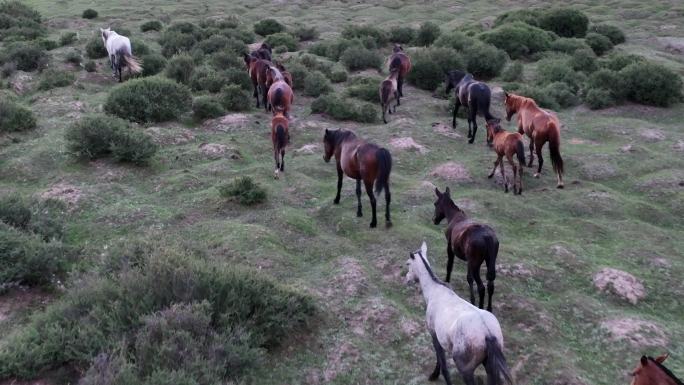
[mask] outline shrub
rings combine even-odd
[[[386,33],[382,30],[376,27],[368,25],[350,25],[345,26],[342,31],[341,36],[346,39],[360,39],[369,38],[369,40],[374,42],[378,46],[382,46],[388,43],[388,37]]]
[[[139,165],[147,163],[151,157],[157,152],[157,146],[149,135],[133,129],[125,129],[116,133],[111,143],[110,150],[113,156],[117,161],[134,163]]]
[[[464,68],[464,62],[460,55],[453,49],[432,47],[430,48],[417,50],[412,56],[413,60],[413,66],[411,71],[408,75],[407,80],[419,88],[427,90],[434,91],[439,85],[445,81],[445,74],[450,70]]]
[[[455,31],[450,33],[441,35],[435,42],[434,45],[440,47],[444,47],[451,48],[457,51],[462,51],[471,46],[476,44],[477,40],[471,37],[466,35],[461,32]]]
[[[534,99],[539,106],[543,108],[547,108],[553,110],[559,110],[560,106],[557,101],[542,88],[540,87],[522,86],[514,92],[517,94]]]
[[[63,231],[63,221],[65,206],[61,201],[53,200],[47,200],[39,202],[34,202],[30,204],[24,199],[17,195],[10,195],[0,199],[0,223],[4,223],[9,226],[16,228],[24,232],[38,234],[45,242],[55,239],[61,239]]]
[[[82,18],[89,19],[94,19],[98,17],[98,12],[92,9],[85,9],[82,14]]]
[[[439,36],[441,32],[439,26],[432,22],[428,21],[421,24],[421,25],[416,35],[415,40],[416,44],[420,46],[428,46],[434,43],[434,42]]]
[[[583,49],[590,49],[589,45],[582,39],[576,38],[559,38],[551,42],[550,49],[554,51],[570,54],[578,50]]]
[[[83,59],[81,55],[78,51],[73,50],[73,51],[68,52],[65,57],[65,62],[70,63],[76,65],[80,65]]]
[[[274,19],[264,19],[254,24],[254,32],[262,36],[266,36],[277,33],[284,32],[286,27]]]
[[[507,12],[497,17],[493,26],[497,27],[507,23],[511,23],[520,22],[534,26],[539,27],[539,22],[542,16],[542,12],[540,10],[532,9],[520,9]]]
[[[75,42],[77,38],[77,33],[75,32],[66,32],[61,35],[59,41],[59,45],[62,46],[66,46],[71,44]]]
[[[36,127],[36,119],[31,110],[20,105],[12,101],[8,98],[2,97],[4,98],[0,98],[0,132],[15,132],[28,130]]]
[[[214,93],[220,92],[221,88],[229,83],[226,78],[210,67],[199,67],[193,74],[189,81],[189,84],[193,91],[203,91],[205,90]]]
[[[589,89],[584,98],[584,102],[593,110],[601,109],[613,106],[618,103],[608,90],[599,88],[592,88],[594,89]]]
[[[17,70],[28,71],[32,71],[43,67],[47,61],[47,55],[43,49],[33,44],[27,43],[16,43],[7,47],[0,55],[0,62],[6,63],[7,62],[15,62]]]
[[[518,59],[522,57],[529,56],[535,53],[547,50],[549,49],[552,41],[552,36],[547,32],[541,29],[525,24],[518,22],[513,23],[507,23],[490,31],[479,34],[480,39],[497,47],[506,51],[512,59]]]
[[[141,57],[143,70],[142,75],[143,77],[152,76],[157,74],[161,72],[167,65],[167,61],[165,57],[160,54],[154,53],[143,55]]]
[[[138,39],[132,38],[129,40],[131,41],[131,45],[132,51],[134,55],[139,56],[145,55],[151,53],[151,50],[147,44],[143,41]]]
[[[394,43],[403,44],[407,44],[413,41],[416,35],[416,31],[413,28],[404,26],[395,26],[390,29],[389,34],[389,41]]]
[[[501,75],[502,80],[508,82],[513,82],[522,80],[524,67],[522,63],[518,61],[510,63],[504,70]]]
[[[225,49],[231,44],[235,44],[228,37],[221,35],[213,35],[203,40],[198,43],[197,46],[204,54],[210,54]],[[244,43],[238,41],[234,41],[238,44],[243,47],[237,49],[241,53],[246,51],[246,48],[244,47]]]
[[[108,56],[107,52],[102,40],[99,36],[95,35],[87,43],[85,48],[87,57],[91,59],[95,59],[104,58]]]
[[[15,41],[22,40],[32,40],[45,35],[46,31],[41,24],[41,16],[37,11],[19,1],[3,1],[0,5],[0,41],[5,40]]]
[[[119,133],[123,131],[127,128],[126,122],[119,118],[101,115],[90,115],[82,118],[74,123],[66,129],[65,136],[68,150],[77,157],[82,158],[93,159],[111,154],[111,144]]]
[[[382,57],[375,51],[360,47],[350,47],[344,51],[340,58],[341,62],[351,71],[362,70],[362,69],[371,68],[379,69],[382,64]]]
[[[159,42],[162,48],[161,53],[167,58],[183,52],[188,52],[198,43],[199,32],[196,32],[193,28],[185,29],[181,27],[173,28],[178,24],[174,24],[162,33]],[[181,32],[185,30],[188,31],[187,33]]]
[[[333,68],[329,74],[327,75],[330,80],[334,83],[338,83],[345,82],[347,79],[348,75],[346,71],[342,68]]]
[[[281,46],[275,46],[277,47],[273,48],[273,52],[277,54],[281,54],[289,51],[288,47],[284,45],[279,45]]]
[[[300,90],[304,88],[304,82],[306,78],[310,71],[303,65],[298,62],[292,62],[287,64],[287,68],[288,72],[292,75],[292,79],[293,83],[292,88],[296,90]],[[251,86],[251,79],[250,81],[250,88]]]
[[[298,25],[294,31],[294,35],[301,41],[306,41],[315,40],[320,35],[315,26],[307,27],[303,25]]]
[[[250,109],[251,103],[250,94],[238,85],[233,84],[223,87],[219,98],[222,105],[227,111],[244,111]]]
[[[333,61],[339,61],[341,56],[348,48],[353,47],[364,48],[364,47],[360,40],[356,39],[352,40],[346,39],[339,39],[332,41],[325,41],[312,45],[309,49],[310,52],[319,56],[323,56]]]
[[[350,120],[365,123],[372,123],[378,120],[378,108],[371,104],[363,102],[356,103],[351,100],[341,98],[331,94],[318,97],[311,105],[311,109],[312,113],[325,113],[334,119],[341,120]]]
[[[330,92],[332,89],[328,80],[322,72],[318,71],[314,71],[309,73],[306,77],[304,81],[304,94],[308,96],[316,97],[322,94]]]
[[[105,105],[105,111],[125,119],[141,122],[160,122],[175,119],[191,107],[191,94],[188,88],[173,81],[158,77],[149,77],[130,80],[123,84],[117,86],[110,92]]]
[[[55,88],[61,87],[65,87],[71,85],[75,81],[75,77],[73,73],[66,71],[60,71],[53,69],[49,69],[42,72],[40,83],[39,81],[38,89],[43,90],[49,90]]]
[[[346,92],[348,96],[353,97],[370,102],[376,103],[380,103],[379,86],[382,79],[365,78],[364,81],[359,81],[355,84],[346,88]]]
[[[6,225],[21,229],[26,229],[30,222],[32,213],[25,201],[19,195],[12,195],[0,198],[0,222],[5,223]]]
[[[0,67],[0,77],[4,78],[8,78],[9,77],[16,72],[17,68],[17,66],[15,62],[5,62],[7,63],[3,63]]]
[[[271,34],[266,37],[265,42],[269,44],[269,45],[273,47],[282,46],[286,46],[289,51],[296,51],[297,47],[297,39],[289,33],[283,32],[279,32],[277,33]]]
[[[626,41],[625,33],[617,27],[612,25],[602,24],[598,25],[593,25],[590,29],[590,31],[605,36],[615,45],[621,44]]]
[[[249,44],[253,42],[256,38],[255,34],[252,31],[243,29],[231,29],[227,30],[222,30],[221,33],[229,38],[241,41],[245,44]]]
[[[615,71],[619,71],[629,65],[635,63],[645,62],[646,60],[644,57],[636,55],[620,53],[613,52],[607,59],[604,63],[604,66],[609,69]]]
[[[221,105],[218,100],[210,96],[201,96],[196,98],[193,102],[193,106],[192,108],[194,117],[199,120],[202,120],[210,118],[215,118],[223,115],[224,113],[223,107]]]
[[[584,37],[587,32],[589,21],[588,17],[580,11],[568,8],[557,8],[544,11],[541,16],[539,23],[539,26],[544,29],[551,31],[561,37]]]
[[[169,59],[165,68],[165,76],[183,84],[189,84],[191,78],[195,67],[194,59],[189,54],[178,54]]]
[[[596,54],[596,55],[600,56],[609,51],[613,48],[613,44],[608,37],[593,32],[587,34],[585,40],[586,42]]]
[[[253,181],[251,177],[246,176],[234,180],[229,184],[223,185],[219,187],[219,192],[222,197],[227,198],[233,198],[243,205],[252,205],[261,203],[266,200],[266,191],[259,185]]]
[[[216,52],[210,56],[208,62],[215,68],[221,70],[228,68],[240,69],[245,70],[245,65],[242,57],[238,57],[238,56],[232,53],[224,52]]]
[[[682,80],[680,76],[666,67],[652,62],[645,61],[631,64],[619,71],[621,87],[628,99],[638,103],[663,107],[667,107],[682,100]]]
[[[567,83],[561,82],[553,82],[544,87],[542,92],[548,95],[548,97],[556,101],[561,108],[565,108],[575,106],[580,103],[580,99],[570,87]]]
[[[547,58],[539,61],[537,68],[536,81],[540,84],[544,85],[555,82],[563,82],[571,86],[576,91],[579,87],[579,80],[581,79],[581,75],[574,71],[569,62],[569,61],[562,58]]]
[[[464,53],[467,71],[471,73],[477,78],[482,78],[487,79],[495,77],[500,74],[506,63],[508,57],[505,51],[499,49],[492,45],[484,43],[478,43],[466,48]]]
[[[252,91],[253,87],[250,76],[246,72],[246,71],[234,68],[229,68],[222,73],[221,78],[225,78],[227,84],[234,84],[238,85],[243,89],[247,91]]]
[[[142,32],[155,31],[160,31],[164,28],[161,22],[157,20],[151,20],[144,23],[140,26],[140,28]]]
[[[598,63],[597,58],[593,50],[589,49],[579,49],[573,53],[570,60],[570,64],[573,69],[577,71],[581,71],[587,73],[593,72],[598,69]]]
[[[94,61],[90,60],[84,64],[84,69],[88,72],[95,72],[97,68],[96,64]]]
[[[53,50],[59,47],[59,43],[57,41],[48,39],[38,39],[33,42],[38,46],[38,47],[44,50],[49,51]]]
[[[586,95],[589,90],[596,89],[608,90],[612,98],[617,101],[624,98],[624,91],[621,87],[621,80],[618,72],[606,69],[600,69],[589,76],[584,86]]]

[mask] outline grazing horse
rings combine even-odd
[[[514,194],[522,194],[522,176],[525,160],[523,138],[521,134],[517,132],[508,132],[501,127],[499,119],[492,119],[486,123],[488,144],[493,145],[494,149],[497,154],[497,159],[494,163],[494,168],[488,176],[491,179],[494,175],[498,165],[500,168],[504,183],[504,191],[508,193],[508,182],[504,170],[503,157],[506,157],[513,170],[514,177],[513,186]],[[516,154],[518,161],[518,165],[514,164],[513,157]]]
[[[494,118],[491,114],[489,110],[491,102],[491,90],[485,83],[474,80],[473,75],[457,70],[452,70],[447,73],[446,82],[446,95],[448,95],[452,89],[455,89],[455,104],[453,112],[452,128],[456,128],[456,118],[460,105],[467,107],[468,119],[468,133],[469,143],[473,144],[478,127],[476,118],[479,111],[481,112],[487,122]]]
[[[268,88],[266,87],[266,83],[269,70],[271,67],[271,62],[250,55],[244,54],[244,61],[252,82],[254,89],[253,95],[256,99],[256,107],[260,108],[260,102],[259,98],[261,93],[264,106],[266,110],[268,110],[267,97]]]
[[[396,112],[396,108],[399,104],[399,98],[400,98],[397,87],[397,79],[400,71],[396,68],[392,68],[389,76],[381,82],[380,89],[379,91],[380,95],[383,122],[387,124],[386,115],[387,110],[391,115],[393,112],[390,103],[395,99],[397,103],[394,107],[394,112]]]
[[[292,80],[292,76],[290,72],[286,70],[286,69],[283,64],[279,62],[275,62],[276,67],[281,73],[284,78],[285,82],[291,87],[293,86]]]
[[[541,109],[533,99],[509,93],[505,93],[505,104],[507,116],[506,118],[509,122],[513,114],[518,113],[518,130],[520,134],[526,134],[530,139],[530,158],[528,167],[532,167],[533,161],[533,152],[536,148],[536,152],[538,159],[538,169],[534,176],[535,178],[539,178],[543,166],[542,149],[543,145],[548,141],[551,160],[553,168],[557,175],[557,188],[563,188],[564,184],[562,178],[563,170],[563,161],[559,152],[560,142],[560,123],[555,113]]]
[[[263,42],[257,50],[250,52],[250,56],[261,59],[269,61],[273,60],[272,59],[272,51],[271,47],[267,43]]]
[[[114,77],[118,77],[119,82],[122,82],[122,71],[123,67],[127,67],[130,73],[135,74],[142,72],[142,67],[138,59],[132,55],[132,50],[130,40],[126,37],[118,34],[110,28],[104,29],[100,28],[101,36],[109,57],[110,64]]]
[[[427,247],[424,241],[420,250],[412,253],[407,261],[408,271],[405,278],[407,285],[418,281],[426,303],[426,325],[431,336],[437,359],[435,369],[429,377],[430,381],[437,380],[441,372],[447,385],[452,385],[447,365],[447,357],[453,359],[465,385],[475,385],[474,371],[478,366],[483,365],[487,374],[487,385],[512,384],[511,375],[503,354],[504,344],[500,323],[492,313],[478,309],[461,298],[447,285],[440,281],[433,272],[427,258]]]
[[[447,244],[447,268],[446,281],[449,283],[454,261],[454,255],[467,262],[467,279],[470,289],[471,304],[475,304],[475,298],[473,284],[473,279],[478,286],[479,300],[479,308],[483,308],[485,292],[485,287],[480,276],[480,268],[483,262],[486,262],[487,271],[486,276],[487,280],[488,302],[487,310],[492,312],[492,297],[494,290],[494,281],[496,277],[496,270],[495,265],[499,247],[499,243],[495,231],[489,226],[471,221],[466,215],[453,201],[450,196],[450,190],[448,186],[443,194],[435,187],[435,193],[437,197],[433,222],[437,226],[446,217],[448,224],[445,233]]]
[[[294,95],[290,86],[282,79],[274,81],[268,90],[268,103],[274,115],[281,113],[286,117],[289,118],[290,107],[294,100]]]
[[[411,69],[412,65],[409,57],[404,53],[403,49],[399,44],[395,44],[393,49],[393,53],[389,59],[389,69],[391,74],[393,69],[398,69],[397,84],[397,88],[399,97],[403,97],[403,86],[404,80]],[[397,97],[397,104],[400,105],[399,99]]]
[[[272,119],[271,126],[271,136],[273,147],[275,163],[276,167],[274,173],[274,178],[279,179],[279,172],[284,172],[284,161],[285,149],[289,142],[290,137],[288,127],[288,119],[284,116],[282,112],[278,112]]]
[[[389,179],[392,166],[392,157],[388,150],[359,139],[352,131],[342,130],[330,130],[326,129],[323,140],[325,149],[324,160],[328,163],[334,154],[336,160],[338,179],[336,196],[333,204],[339,204],[343,178],[345,174],[349,177],[356,180],[357,210],[357,216],[362,218],[361,193],[361,182],[363,182],[371,204],[372,214],[371,228],[375,228],[377,224],[376,215],[376,194],[380,194],[383,189],[385,190],[386,211],[386,227],[391,227],[390,210],[391,195],[389,185]],[[375,195],[373,191],[373,183],[375,183]]]
[[[642,356],[635,369],[631,373],[633,378],[631,384],[632,385],[684,385],[684,383],[679,379],[668,369],[661,364],[668,358],[669,354],[664,354],[654,359],[653,357]]]

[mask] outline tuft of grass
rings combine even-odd
[[[254,181],[251,177],[246,176],[238,178],[227,184],[222,185],[218,187],[220,196],[224,198],[236,199],[240,204],[249,206],[258,204],[266,201],[266,190]]]
[[[50,69],[43,71],[38,87],[39,90],[48,90],[61,87],[66,87],[72,84],[75,80],[75,76],[73,73],[66,71],[61,71],[53,69]]]
[[[261,20],[254,25],[254,32],[262,36],[268,36],[276,33],[285,32],[285,26],[274,19],[265,19]]]
[[[108,95],[105,107],[106,112],[135,122],[161,122],[175,119],[191,108],[191,92],[187,87],[172,80],[159,77],[148,77],[130,80],[113,88]]]
[[[140,26],[140,30],[143,32],[154,31],[160,31],[164,28],[161,22],[157,20],[151,20],[144,23]]]
[[[98,12],[95,10],[90,8],[85,10],[82,13],[82,18],[89,19],[94,19],[98,17]]]
[[[77,39],[77,33],[75,32],[66,32],[61,35],[60,34],[59,45],[62,46],[66,46],[74,43]]]
[[[0,98],[0,132],[15,132],[29,130],[35,128],[37,123],[35,116],[31,110],[7,98]]]

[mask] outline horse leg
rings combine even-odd
[[[382,119],[385,124],[387,124],[388,123],[386,119],[386,112],[388,108],[387,109],[387,104],[383,103],[382,106]]]
[[[337,188],[337,192],[336,196],[334,200],[334,204],[339,204],[340,198],[340,194],[342,186],[343,176],[343,171],[340,164],[338,162],[337,164],[337,171],[338,177]]]
[[[476,385],[474,374],[475,368],[470,362],[472,358],[472,354],[465,354],[462,352],[455,352],[453,358],[454,362],[463,380],[466,385]],[[466,353],[468,350],[466,346]]]
[[[467,268],[468,269],[467,276],[467,281],[469,285],[470,292],[470,296],[471,304],[475,305],[475,297],[473,284],[474,280],[471,270],[469,265]]]
[[[266,85],[263,85],[262,88],[263,95],[263,99],[262,100],[266,111],[270,111],[271,110],[270,106],[271,107],[267,100],[267,96],[268,90],[266,87]]]
[[[398,82],[398,92],[399,96],[403,97],[403,77],[400,73],[398,76],[397,84]]]
[[[397,101],[396,105],[394,107],[394,111],[396,114],[396,109],[400,104],[400,98],[401,96],[398,91],[395,91],[395,97]]]
[[[504,167],[504,163],[502,157],[498,158],[500,159],[499,164],[500,162],[500,169],[503,180],[504,185],[504,189],[505,193],[508,193],[508,185],[505,173]]]
[[[441,373],[445,379],[445,382],[449,385],[451,384],[448,368],[446,364],[446,358],[444,350],[438,340],[435,334],[431,333],[432,338],[433,346],[435,350],[437,360],[435,368],[433,372],[429,377],[429,381],[434,381],[438,379],[441,370]]]
[[[507,159],[513,171],[514,177],[512,186],[513,188],[514,195],[518,195],[518,172],[517,167],[510,156],[507,156]]]
[[[390,216],[390,211],[391,195],[389,187],[389,183],[385,188],[386,214],[385,212],[386,222],[386,228],[388,228],[392,227],[392,224]]]
[[[486,276],[487,280],[487,284],[488,302],[487,311],[492,312],[492,298],[494,291],[494,281],[496,277],[495,261],[495,257],[498,252],[498,242],[493,244],[495,245],[489,247],[494,247],[494,253],[491,253],[485,260],[487,271]],[[490,257],[494,258],[490,261]]]
[[[274,178],[277,179],[279,178],[279,171],[280,167],[279,160],[279,151],[277,147],[277,146],[274,145],[274,155],[275,165]]]
[[[539,178],[542,168],[543,163],[542,150],[544,143],[542,140],[535,138],[535,149],[537,154],[538,160],[538,168],[537,173],[533,174],[535,178]]]
[[[361,193],[361,179],[358,179],[356,185],[357,205],[357,217],[361,217],[363,216],[362,212]]]
[[[120,84],[122,81],[122,67],[121,63],[118,63],[118,77]]]
[[[456,118],[460,105],[460,101],[457,95],[456,98],[454,107],[452,124],[452,128],[456,128],[457,123],[456,122]]]
[[[482,281],[480,274],[480,269],[481,268],[477,267],[473,269],[473,277],[476,283],[478,288],[479,302],[479,308],[482,309],[484,305],[485,289],[485,287]]]
[[[447,254],[448,258],[447,263],[447,270],[445,282],[450,282],[450,279],[453,267],[454,259],[454,253],[451,246],[450,241],[447,247]]]
[[[370,200],[372,212],[372,220],[370,224],[370,228],[374,228],[377,226],[376,211],[376,199],[373,190],[373,181],[371,180],[365,180],[364,178],[364,183],[366,191],[367,194]]]
[[[527,167],[532,167],[533,163],[533,161],[534,155],[533,157],[534,149],[534,142],[533,138],[530,138],[529,151],[530,149],[530,159],[528,163]]]
[[[501,157],[497,157],[497,159],[494,163],[494,167],[491,172],[487,177],[491,179],[494,175],[497,168],[497,167],[502,160],[502,158]]]
[[[284,163],[285,149],[281,149],[281,154],[280,171],[283,172],[284,172]]]
[[[253,85],[254,89],[253,93],[253,97],[255,97],[256,101],[256,108],[258,108],[260,107],[259,90],[259,86],[257,82],[255,81],[253,81]]]
[[[472,104],[469,108],[469,128],[471,121],[473,127],[472,132],[472,136],[470,136],[470,138],[469,143],[472,144],[474,142],[477,129],[477,123],[476,119],[477,115],[477,107],[474,102],[470,104]],[[470,127],[469,130],[470,132]]]

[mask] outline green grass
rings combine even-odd
[[[74,268],[86,272],[101,254],[120,241],[141,237],[185,240],[207,251],[207,258],[216,265],[239,264],[311,295],[322,317],[312,329],[293,336],[245,377],[245,383],[425,384],[435,359],[424,323],[424,301],[415,289],[403,287],[401,274],[406,255],[426,239],[431,260],[440,278],[445,273],[444,227],[431,224],[434,192],[422,182],[451,187],[452,194],[471,217],[493,225],[500,238],[499,266],[520,263],[535,273],[529,278],[498,274],[493,308],[503,327],[508,363],[517,368],[517,384],[547,384],[577,378],[587,384],[627,383],[626,375],[642,354],[655,355],[667,350],[673,355],[665,364],[681,377],[684,373],[684,316],[682,275],[684,271],[682,153],[684,106],[680,103],[666,109],[631,105],[595,112],[581,106],[561,111],[563,155],[567,168],[565,190],[556,190],[546,148],[543,178],[534,180],[531,169],[525,169],[523,196],[504,195],[500,184],[486,178],[495,156],[486,148],[482,118],[475,145],[465,143],[466,120],[458,119],[460,139],[443,136],[432,129],[434,121],[450,125],[447,101],[405,84],[401,105],[386,125],[338,122],[310,113],[311,98],[296,94],[284,175],[274,181],[272,147],[266,128],[270,115],[259,109],[248,110],[245,122],[227,125],[188,119],[139,127],[161,145],[152,163],[143,168],[107,161],[77,162],[67,153],[63,130],[80,114],[100,112],[110,90],[115,86],[105,57],[92,76],[81,70],[74,85],[45,92],[35,90],[39,76],[33,76],[31,91],[18,99],[34,111],[39,126],[34,130],[0,135],[0,194],[38,195],[57,183],[67,183],[82,192],[80,200],[70,210],[62,242],[88,248]],[[48,30],[50,39],[72,31],[79,32],[78,48],[109,21],[134,32],[151,19],[197,22],[211,16],[238,15],[242,27],[249,28],[267,14],[291,28],[297,23],[317,28],[322,39],[335,38],[351,20],[389,30],[392,26],[433,21],[445,32],[527,4],[519,1],[469,3],[467,9],[442,0],[429,5],[399,0],[351,4],[341,2],[267,3],[244,0],[221,2],[144,0],[145,8],[138,3],[97,3],[98,23],[83,22],[79,14],[93,2],[28,0],[48,20],[77,20]],[[355,218],[354,182],[345,178],[340,205],[333,205],[336,176],[334,165],[322,162],[322,130],[340,127],[353,128],[360,136],[386,146],[392,138],[409,136],[429,150],[423,154],[392,149],[394,165],[391,177],[393,228],[369,230],[370,209],[367,197],[363,195],[364,218]],[[574,0],[571,4],[589,15],[592,22],[617,25],[625,31],[628,42],[618,48],[648,57],[684,75],[684,60],[653,42],[655,37],[684,36],[675,26],[684,24],[682,6],[667,0],[598,2]],[[602,320],[617,317],[634,317],[652,321],[662,327],[669,341],[665,346],[633,346],[623,341],[612,342],[599,326]],[[634,306],[596,291],[590,279],[603,266],[629,271],[644,282],[648,297]],[[246,175],[269,191],[266,203],[247,208],[221,198],[215,186]],[[433,167],[449,161],[459,162],[471,173],[471,181],[457,183],[430,176]],[[29,323],[30,310],[0,321],[0,347]],[[223,144],[239,151],[241,158],[203,156],[197,147],[204,142]],[[467,296],[464,263],[456,263],[452,284],[458,294]],[[52,50],[51,66],[60,68],[71,46]],[[157,32],[133,33],[158,52]],[[665,140],[649,140],[640,135],[646,129],[660,130]],[[528,83],[534,78],[535,64],[525,64],[523,77]],[[320,145],[314,154],[293,152],[307,143]],[[653,258],[665,258],[671,266],[664,268],[653,264]],[[493,114],[503,116],[501,101],[493,101]],[[350,83],[334,84],[335,93],[343,93]],[[453,383],[462,383],[452,366]],[[632,144],[631,153],[620,150]],[[555,251],[559,245],[570,253]]]

